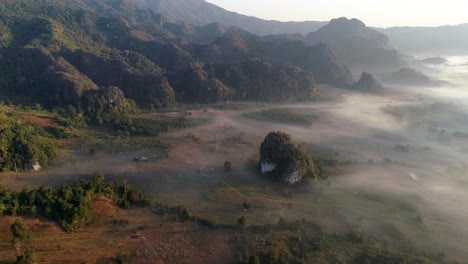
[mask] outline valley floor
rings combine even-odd
[[[466,224],[468,209],[463,203],[468,197],[465,191],[468,181],[464,176],[468,168],[465,162],[468,148],[468,140],[451,137],[451,133],[468,129],[457,120],[453,120],[453,110],[465,114],[465,110],[451,107],[431,109],[441,101],[420,91],[407,91],[404,96],[395,89],[382,95],[371,95],[320,86],[322,99],[316,102],[287,105],[275,105],[246,103],[212,106],[194,106],[189,109],[189,118],[209,120],[202,125],[172,132],[157,139],[174,144],[167,159],[135,163],[134,157],[146,157],[157,150],[151,149],[110,153],[96,148],[96,155],[89,155],[87,146],[76,146],[52,166],[38,173],[22,173],[19,179],[12,173],[0,175],[0,184],[18,190],[25,186],[32,188],[44,185],[59,185],[73,182],[96,171],[104,172],[107,179],[126,179],[149,195],[153,201],[160,201],[173,206],[182,205],[191,209],[195,214],[218,223],[234,225],[241,216],[245,216],[249,225],[274,224],[281,219],[292,220],[308,219],[317,223],[328,233],[363,232],[378,240],[383,247],[408,252],[442,252],[450,259],[467,259],[468,228]],[[96,206],[106,206],[105,210],[97,210],[96,223],[74,234],[65,234],[53,224],[46,221],[30,220],[37,237],[33,242],[44,263],[52,261],[55,255],[65,262],[76,263],[78,252],[84,252],[82,262],[90,262],[113,257],[120,252],[142,252],[136,263],[219,263],[238,262],[232,231],[206,230],[192,224],[169,222],[143,209],[121,211],[102,201],[98,201]],[[336,165],[327,172],[328,179],[319,182],[292,188],[273,182],[257,173],[256,168],[260,143],[268,132],[279,130],[291,134],[293,138],[317,158],[336,161]],[[311,124],[292,124],[276,120],[256,119],[250,113],[278,108],[285,109],[289,112],[313,117]],[[8,224],[14,221],[12,217],[1,217],[0,228],[3,249],[0,253],[0,261],[14,261],[15,251],[8,243]],[[129,227],[118,227],[110,222],[121,217],[129,220]],[[444,135],[427,131],[429,127],[443,129],[451,141],[445,141]],[[226,160],[233,164],[233,170],[227,173],[222,166]],[[161,115],[180,115],[176,113],[162,114],[145,114],[145,118],[155,118]],[[243,202],[253,205],[249,213],[243,210]],[[142,230],[137,239],[133,237],[140,226]],[[422,111],[414,110],[426,106]]]

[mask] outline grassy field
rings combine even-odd
[[[244,114],[244,117],[255,120],[275,122],[287,124],[306,126],[310,126],[318,118],[312,115],[304,114],[293,112],[285,108],[273,108],[271,109],[263,110],[255,112]]]

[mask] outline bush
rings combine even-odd
[[[241,228],[245,227],[246,223],[246,219],[245,216],[243,216],[237,220],[237,226]]]
[[[224,164],[224,169],[226,172],[230,172],[232,169],[232,163],[228,161],[225,161]]]
[[[19,218],[10,226],[10,230],[13,236],[14,240],[21,241],[30,240],[32,237],[31,231],[28,225],[26,223],[25,224],[21,218]]]
[[[18,256],[17,257],[16,263],[19,264],[31,264],[38,263],[38,259],[36,253],[36,251],[32,248],[30,248],[25,251],[24,255]]]
[[[126,264],[130,263],[131,257],[130,255],[126,253],[121,252],[117,254],[116,260],[118,264]]]

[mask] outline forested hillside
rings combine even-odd
[[[80,112],[85,112],[85,104],[90,105],[90,91],[100,91],[110,86],[122,91],[121,98],[131,99],[140,107],[151,109],[168,108],[184,102],[197,103],[213,103],[234,100],[270,101],[275,102],[311,99],[315,88],[315,82],[346,86],[352,84],[349,70],[333,52],[324,46],[309,47],[305,43],[288,38],[262,38],[238,29],[229,29],[217,24],[198,27],[183,23],[170,22],[150,9],[140,9],[133,1],[95,0],[39,0],[33,2],[26,0],[0,2],[0,93],[15,101],[25,104],[39,103],[48,108],[72,106]],[[113,100],[107,104],[116,104]]]

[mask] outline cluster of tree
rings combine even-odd
[[[172,220],[179,222],[192,222],[204,227],[213,228],[231,228],[232,226],[221,224],[214,220],[209,219],[201,217],[193,213],[189,208],[182,206],[171,207],[165,204],[158,202],[153,207],[153,212],[159,215],[163,215],[172,217]]]
[[[124,126],[126,130],[130,129],[131,134],[137,135],[150,136],[157,136],[164,133],[174,130],[186,128],[196,125],[196,121],[181,117],[176,118],[161,118],[155,119],[133,118],[129,123]]]
[[[72,185],[64,185],[59,188],[54,188],[42,187],[36,190],[29,190],[25,189],[18,193],[4,188],[0,186],[0,215],[13,215],[31,213],[38,213],[47,218],[57,221],[66,231],[71,232],[92,222],[92,213],[91,202],[96,196],[103,195],[117,202],[120,207],[128,208],[132,205],[143,206],[150,204],[142,193],[130,185],[122,181],[107,183],[104,182],[104,175],[100,173],[96,173],[90,182],[82,181]]]
[[[346,235],[330,235],[323,232],[319,226],[312,222],[304,220],[300,221],[288,222],[281,219],[276,225],[255,226],[245,227],[237,231],[237,241],[239,252],[241,252],[242,262],[246,264],[257,263],[267,264],[288,263],[328,263],[332,260],[333,263],[349,263],[353,264],[370,263],[393,264],[399,263],[408,264],[412,263],[416,264],[447,263],[438,255],[428,256],[404,254],[378,248],[373,240],[359,233],[353,233]]]
[[[27,169],[30,166],[38,163],[44,166],[48,165],[50,161],[54,159],[56,155],[56,146],[51,140],[51,136],[43,129],[21,122],[19,117],[12,112],[6,111],[1,108],[0,113],[0,171],[19,170]]]
[[[213,228],[228,228],[236,231],[235,235],[238,249],[242,263],[249,264],[279,264],[286,263],[290,264],[311,263],[330,263],[331,259],[335,263],[346,263],[355,264],[370,263],[393,264],[399,263],[406,264],[446,264],[450,263],[461,264],[465,262],[451,262],[446,260],[443,253],[423,253],[417,250],[411,252],[411,248],[405,247],[403,254],[398,247],[390,249],[382,248],[378,238],[355,232],[342,235],[325,233],[319,225],[305,219],[298,221],[287,221],[280,219],[276,224],[256,225],[247,225],[248,219],[243,215],[232,225],[219,224],[200,217],[191,212],[189,208],[181,206],[173,207],[157,202],[152,209],[156,214],[170,216],[174,221],[187,222],[192,222],[202,226]],[[250,206],[244,203],[244,208]]]
[[[130,122],[130,116],[131,116],[140,112],[134,101],[126,99],[122,91],[117,87],[111,86],[103,89],[86,91],[83,96],[83,110],[92,122],[99,124],[103,124],[104,123],[118,125]]]

